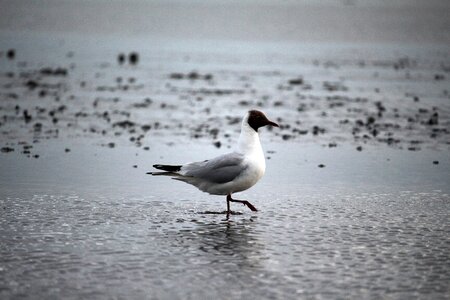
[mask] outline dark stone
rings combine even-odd
[[[439,116],[437,112],[435,112],[430,118],[428,121],[428,125],[438,125],[439,123]]]
[[[187,75],[189,79],[194,80],[199,79],[200,75],[196,72],[195,71],[191,72]]]
[[[117,127],[116,126],[123,128],[130,128],[135,126],[136,124],[133,122],[128,120],[124,120],[124,121],[115,122],[113,125],[113,127]]]
[[[364,126],[364,122],[362,120],[358,119],[359,120],[356,120],[355,124],[356,122],[356,125],[360,126]]]
[[[325,133],[325,129],[323,128],[318,127],[320,126],[313,126],[312,131],[313,135],[316,135]]]
[[[185,76],[181,73],[172,73],[168,76],[172,79],[177,79],[177,80],[185,78],[183,77]]]
[[[441,74],[435,74],[434,76],[434,80],[439,81],[444,80],[445,78],[445,76]]]
[[[23,116],[26,123],[28,123],[32,120],[32,116],[29,114],[27,110],[24,110],[23,112]]]
[[[41,131],[43,126],[42,125],[41,123],[35,123],[33,127],[35,131]]]
[[[377,129],[373,129],[371,132],[374,137],[376,137],[378,134],[379,133]]]
[[[218,136],[219,130],[220,129],[214,128],[210,130],[210,134],[215,138]]]
[[[39,84],[35,81],[33,80],[29,80],[24,84],[31,90],[32,90],[36,88]]]
[[[125,61],[125,55],[122,53],[120,53],[117,58],[119,64],[122,65]]]
[[[131,52],[128,57],[129,63],[133,65],[137,64],[139,59],[139,54],[135,52]]]
[[[40,72],[42,75],[53,76],[67,76],[68,72],[67,69],[63,68],[58,68],[54,69],[48,68],[42,68],[40,71]]]
[[[375,118],[373,116],[369,116],[367,119],[366,125],[367,124],[373,124],[375,122]]]
[[[292,79],[287,82],[291,85],[302,85],[304,82],[303,78],[299,77],[301,78]]]
[[[7,58],[11,60],[14,59],[16,54],[14,49],[9,49],[6,54]]]
[[[6,153],[13,152],[14,150],[14,148],[10,147],[2,147],[1,150],[2,153]]]

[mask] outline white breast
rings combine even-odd
[[[248,165],[247,169],[243,173],[243,174],[234,180],[235,187],[233,192],[239,192],[248,189],[257,183],[261,179],[265,172],[265,163],[264,156],[262,155],[259,157],[252,157],[247,161]]]
[[[239,138],[238,147],[237,151],[245,155],[245,163],[248,167],[242,175],[235,179],[234,182],[235,187],[233,192],[239,192],[247,189],[251,187],[257,183],[265,173],[265,160],[263,150],[261,146],[259,138],[259,134],[253,129],[249,126],[245,119],[244,120],[241,127],[241,133]]]

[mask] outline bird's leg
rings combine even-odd
[[[231,195],[227,195],[227,199],[228,211],[230,211],[229,208],[229,202],[236,202],[241,203],[247,206],[250,210],[255,211],[257,211],[257,209],[249,202],[245,200],[241,200],[233,199],[232,200]]]
[[[230,207],[230,203],[231,195],[227,195],[227,217],[229,216],[231,212]]]

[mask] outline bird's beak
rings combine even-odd
[[[274,127],[278,127],[280,126],[276,123],[269,120],[268,121],[267,125],[274,126]]]

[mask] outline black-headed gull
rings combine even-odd
[[[258,211],[251,203],[245,200],[240,200],[232,199],[231,194],[246,190],[255,185],[265,172],[265,157],[260,143],[258,131],[259,128],[268,125],[279,127],[279,125],[269,120],[262,112],[255,110],[250,110],[245,116],[241,125],[241,132],[238,142],[237,149],[233,152],[208,160],[180,165],[165,165],[157,164],[152,166],[165,172],[149,172],[146,174],[172,176],[173,179],[179,180],[195,186],[202,191],[215,195],[226,195],[227,205],[227,213],[230,214],[230,202],[238,202],[247,206],[253,211]]]

